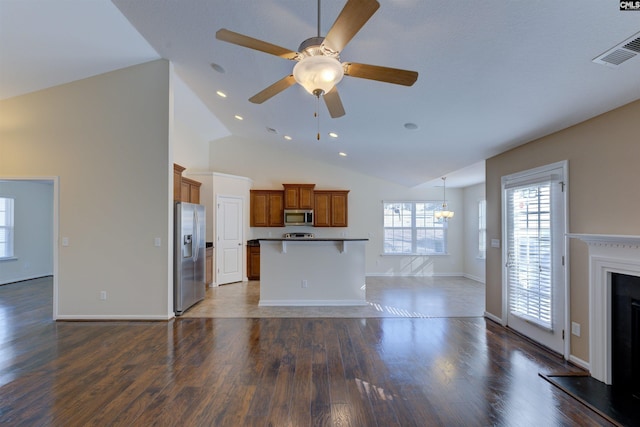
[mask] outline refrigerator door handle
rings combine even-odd
[[[195,245],[195,250],[193,256],[193,263],[197,262],[199,254],[200,245],[199,226],[199,220],[197,210],[194,209],[194,221],[195,227],[194,225]]]

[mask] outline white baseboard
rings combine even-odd
[[[476,281],[480,283],[485,284],[485,279],[481,277],[468,274],[464,273],[463,276],[464,277],[468,279]]]
[[[367,301],[355,300],[283,300],[263,300],[261,299],[258,305],[262,307],[269,306],[363,306],[367,305]]]
[[[373,273],[369,274],[366,274],[366,277],[464,277],[464,273],[431,273],[427,274],[407,273]]]
[[[116,320],[121,321],[164,321],[169,320],[175,317],[173,313],[165,316],[157,315],[150,316],[142,315],[57,315],[54,320],[63,320],[86,321],[112,321]]]
[[[484,317],[489,319],[501,325],[505,325],[504,324],[501,318],[498,317],[491,313],[485,311],[484,313]]]
[[[577,356],[570,355],[569,357],[569,361],[574,364],[590,372],[590,366],[589,362],[587,362],[581,359],[576,357]]]
[[[0,285],[3,285],[16,283],[31,280],[54,276],[52,275],[54,274],[50,273],[49,274],[45,273],[46,274],[39,274],[21,277],[19,278],[13,278],[8,280],[4,280],[0,282]]]

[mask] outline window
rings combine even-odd
[[[508,234],[508,251],[509,309],[511,314],[528,320],[545,328],[552,329],[552,211],[551,182],[547,182],[529,184],[507,190]]]
[[[10,198],[0,197],[0,258],[6,258],[13,257],[13,211],[14,199]]]
[[[482,200],[478,202],[478,258],[485,259],[486,257],[486,200]]]
[[[423,201],[413,202],[384,202],[384,254],[400,254],[404,255],[411,254],[424,255],[447,254],[447,222],[437,220],[434,215],[436,211],[441,209],[441,202]]]

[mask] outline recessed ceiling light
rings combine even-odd
[[[216,94],[221,97],[224,98],[228,97],[227,96],[224,92],[220,91],[217,91]]]
[[[220,65],[215,63],[211,63],[210,65],[212,69],[220,73],[225,73],[225,69],[221,66]]]
[[[288,135],[284,135],[284,139],[289,141],[292,140],[292,137]]]
[[[328,135],[333,138],[337,138],[338,136],[338,134],[334,132],[329,132]]]
[[[347,155],[347,154],[343,152],[339,152],[339,155],[343,157],[346,157]]]
[[[239,115],[235,115],[235,117],[234,115],[235,119],[242,121],[243,119],[243,117]]]
[[[408,130],[416,130],[418,129],[418,125],[414,123],[408,122],[404,124],[404,127]]]

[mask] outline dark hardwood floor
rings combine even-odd
[[[52,292],[50,280],[0,286],[0,425],[21,426],[166,426],[329,426],[593,426],[610,424],[538,376],[539,372],[578,370],[485,318],[381,318],[357,319],[323,318],[183,318],[167,322],[52,322],[51,317]]]

